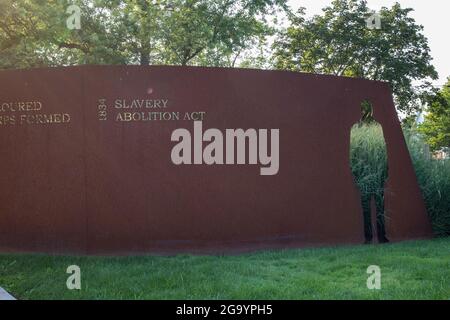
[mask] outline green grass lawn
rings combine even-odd
[[[77,257],[38,255],[0,255],[0,285],[19,299],[450,299],[450,237],[424,241],[416,241],[373,246],[369,245],[312,249],[297,249],[261,252],[230,256],[202,256],[182,255],[166,257],[158,256],[118,257]],[[82,290],[69,291],[66,287],[67,267],[74,264],[81,267]],[[381,269],[381,290],[368,290],[366,284],[368,275],[366,271],[369,265],[378,265]]]

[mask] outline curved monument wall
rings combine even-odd
[[[184,67],[85,66],[79,67],[0,71],[0,161],[2,172],[0,179],[0,250],[92,254],[123,254],[153,252],[216,252],[278,247],[293,247],[364,242],[363,221],[358,192],[354,185],[349,165],[350,128],[360,118],[360,102],[366,99],[373,104],[376,119],[383,127],[388,149],[389,173],[386,200],[388,238],[393,241],[431,236],[431,228],[387,84],[365,80],[277,71]],[[185,128],[193,134],[195,120],[202,121],[203,132],[208,129],[279,129],[279,168],[276,174],[260,175],[260,164],[207,164],[175,165],[170,156],[176,142],[170,140],[174,129]]]

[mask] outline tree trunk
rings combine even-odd
[[[140,56],[140,65],[149,65],[150,63],[149,56],[149,52],[147,51],[141,51]]]

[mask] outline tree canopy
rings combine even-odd
[[[18,0],[14,1],[0,0],[0,67],[10,68],[51,65],[100,64],[157,64],[231,66],[239,54],[273,32],[266,22],[266,18],[277,11],[286,9],[286,0],[88,0]],[[72,3],[81,7],[82,23],[80,30],[69,30],[66,25],[67,17],[66,10]]]
[[[398,3],[390,8],[383,7],[379,13],[381,20],[381,29],[367,27],[366,20],[370,15],[366,1],[360,0],[334,0],[331,5],[323,9],[323,13],[307,20],[303,7],[297,13],[289,16],[290,25],[280,36],[274,45],[275,53],[275,68],[363,78],[387,81],[391,86],[396,99],[398,109],[407,113],[415,113],[421,106],[419,100],[430,88],[428,80],[437,78],[437,74],[431,63],[430,51],[427,39],[422,33],[423,27],[419,25],[408,15],[412,9],[402,9]]]

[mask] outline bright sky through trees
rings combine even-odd
[[[368,0],[367,3],[370,8],[377,11],[382,7],[392,7],[397,1],[403,8],[408,7],[414,9],[414,12],[411,12],[411,16],[415,19],[417,23],[424,26],[424,35],[428,38],[432,56],[434,60],[432,62],[439,74],[439,80],[433,81],[434,85],[444,85],[448,76],[450,76],[450,64],[447,59],[450,55],[450,42],[448,38],[448,25],[450,10],[450,1],[446,0]],[[289,5],[296,10],[300,7],[305,7],[307,16],[310,16],[321,13],[321,9],[331,4],[331,0],[289,0]]]

